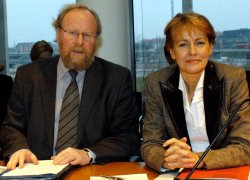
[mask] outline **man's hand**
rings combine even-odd
[[[23,168],[25,162],[29,163],[38,164],[38,160],[36,156],[28,149],[22,149],[15,152],[15,153],[11,155],[10,159],[7,164],[7,169],[15,169],[17,165],[18,164],[19,164],[18,166],[19,168]]]
[[[83,166],[84,165],[89,164],[90,160],[90,158],[85,150],[82,150],[69,147],[69,148],[66,149],[62,151],[58,154],[57,155],[52,157],[51,159],[53,160],[54,164],[59,165],[61,165],[69,163],[72,165],[78,165],[78,164]]]
[[[196,163],[199,159],[198,155],[195,153],[191,151],[191,147],[185,142],[187,142],[187,138],[185,137],[179,140],[175,138],[172,138],[164,142],[163,147],[168,147],[168,148],[165,152],[165,160],[164,167],[168,169],[173,170],[177,168],[192,168]],[[202,163],[197,167],[200,168],[203,166],[203,163]]]

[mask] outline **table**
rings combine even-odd
[[[77,179],[85,180],[89,180],[90,176],[109,175],[120,175],[135,174],[146,173],[148,177],[149,180],[153,180],[155,178],[160,174],[146,166],[144,162],[113,162],[105,165],[98,165],[94,164],[92,165],[88,165],[74,169],[65,176],[65,180],[79,180]]]
[[[159,174],[158,172],[146,166],[144,162],[114,162],[103,165],[98,165],[94,164],[90,165],[82,166],[77,167],[70,171],[64,178],[66,180],[89,180],[90,176],[109,175],[122,175],[135,174],[146,173],[148,177],[149,180],[154,180]],[[250,166],[244,166],[240,167],[228,168],[224,169],[212,170],[203,171],[205,170],[196,170],[192,176],[192,177],[196,178],[201,177],[220,177],[220,178],[224,177],[233,178],[241,180],[245,180],[249,179],[250,180],[249,172],[250,170]],[[188,172],[183,172],[181,176],[182,176],[182,178],[186,177],[186,176]],[[0,161],[0,165],[4,166],[6,164],[2,161]]]
[[[108,164],[102,165],[98,165],[94,164],[92,165],[88,165],[74,169],[71,171],[65,176],[65,180],[79,180],[77,179],[85,180],[89,180],[90,176],[109,175],[122,175],[135,174],[146,173],[148,177],[149,180],[153,180],[160,174],[156,171],[155,171],[147,166],[146,166],[144,162],[113,162]],[[241,180],[245,180],[250,179],[248,177],[250,169],[250,166],[241,166],[243,167],[238,167],[222,169],[212,170],[196,170],[192,177],[200,178],[208,177],[206,178],[212,177],[216,177],[223,178],[221,177],[233,178]],[[184,178],[186,177],[188,172],[183,172],[181,176]]]

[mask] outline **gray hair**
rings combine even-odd
[[[101,34],[102,28],[100,20],[96,12],[93,10],[82,4],[78,3],[74,4],[68,4],[63,7],[58,15],[57,19],[54,19],[52,23],[52,24],[55,29],[63,27],[62,26],[62,22],[65,15],[70,11],[76,9],[80,9],[89,11],[94,17],[96,21],[97,25],[97,30],[96,35],[99,36]]]

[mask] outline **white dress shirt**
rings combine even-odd
[[[187,89],[184,81],[180,73],[179,84],[179,89],[182,91],[183,95],[183,103],[185,116],[187,127],[188,132],[192,149],[193,152],[203,152],[209,146],[209,142],[206,129],[205,114],[204,108],[203,89],[204,77],[205,71],[203,71],[195,90],[193,99],[192,100],[191,104],[189,104],[188,100]]]

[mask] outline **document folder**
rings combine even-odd
[[[36,165],[29,163],[25,164],[23,168],[17,168],[13,170],[7,170],[3,171],[0,175],[0,179],[4,179],[8,180],[9,179],[13,180],[18,179],[29,179],[27,180],[34,179],[41,179],[45,180],[56,179],[62,179],[62,177],[70,171],[71,165],[68,164],[64,165],[53,165],[53,161],[51,160],[46,160],[42,161],[39,161],[39,163],[40,164]]]

